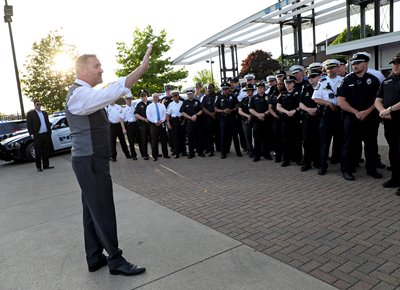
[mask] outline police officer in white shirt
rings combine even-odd
[[[247,91],[243,90],[247,87],[248,84],[253,84],[255,87],[256,83],[255,76],[254,74],[248,74],[244,76],[244,77],[246,81],[246,87],[242,88],[238,96],[237,97],[238,102],[242,102],[240,101],[247,96]],[[254,90],[253,96],[257,94],[256,90],[255,92]]]
[[[166,114],[168,131],[169,129],[172,133],[171,134],[172,138],[171,143],[174,157],[178,159],[181,153],[186,155],[185,144],[185,127],[181,112],[180,111],[183,102],[180,98],[178,91],[172,91],[172,98],[173,100],[168,106]]]
[[[107,107],[107,111],[108,117],[110,124],[110,133],[111,155],[112,161],[115,162],[117,156],[116,143],[117,137],[118,137],[122,150],[127,158],[132,158],[131,154],[129,153],[125,139],[125,137],[123,133],[121,124],[120,115],[122,112],[122,107],[114,102]]]
[[[159,93],[152,93],[152,103],[146,107],[146,112],[147,120],[149,121],[150,133],[152,151],[153,161],[157,161],[159,153],[158,146],[158,140],[160,139],[162,149],[163,157],[166,158],[171,158],[168,154],[167,139],[165,124],[166,118],[166,108],[164,104],[159,103]]]
[[[126,105],[122,110],[121,114],[120,115],[122,130],[125,135],[127,135],[129,144],[130,152],[133,160],[137,160],[137,154],[135,149],[134,142],[135,138],[139,139],[139,134],[137,124],[137,120],[135,114],[134,115],[135,109],[133,105],[132,107],[132,95],[126,95],[125,98]]]

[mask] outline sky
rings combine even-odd
[[[7,0],[8,4],[13,6],[14,14],[11,24],[19,71],[22,71],[28,55],[32,53],[32,45],[48,35],[50,31],[58,30],[65,37],[65,43],[77,46],[78,54],[89,53],[95,53],[101,62],[104,71],[103,78],[105,84],[116,79],[114,72],[117,68],[115,57],[117,53],[116,42],[132,42],[134,28],[144,29],[147,25],[151,25],[156,33],[163,29],[167,32],[167,39],[173,39],[174,43],[167,55],[174,59],[202,41],[232,25],[276,3],[276,0],[252,0],[250,5],[241,0],[219,1],[211,0],[193,1],[171,0],[167,1],[157,0],[140,1],[124,0],[103,1],[96,0]],[[20,113],[20,108],[10,41],[10,37],[7,23],[0,21],[0,78],[1,82],[0,113],[13,114]],[[280,53],[279,42],[265,44],[238,51],[239,64],[252,50],[259,49],[270,51],[275,59]],[[204,62],[185,67],[190,72],[186,83],[191,83],[198,70],[209,69],[211,65]],[[30,101],[24,97],[24,107],[26,112],[33,107]],[[220,67],[214,67],[214,78],[220,78],[216,73]],[[324,33],[317,42],[331,36]],[[219,65],[216,57],[214,66]]]

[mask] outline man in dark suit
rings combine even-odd
[[[37,171],[40,172],[45,169],[50,169],[55,167],[49,165],[49,153],[52,145],[51,134],[51,124],[50,124],[47,112],[41,110],[41,104],[39,100],[34,100],[34,109],[27,113],[27,128],[33,140],[34,147],[35,151],[35,158]],[[43,170],[42,168],[42,162],[43,163]]]

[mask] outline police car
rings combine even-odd
[[[33,145],[33,140],[26,129],[25,129],[15,136],[5,139],[0,142],[0,160],[9,161],[18,161],[23,160],[34,161],[35,157],[35,151]],[[59,112],[49,116],[49,120],[51,124],[52,133],[51,137],[52,143],[51,153],[70,150],[72,143],[69,126],[66,117],[65,112]]]

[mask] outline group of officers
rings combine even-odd
[[[186,89],[187,99],[183,99],[177,91],[167,84],[165,94],[161,96],[157,93],[152,94],[152,103],[147,100],[149,93],[145,90],[140,91],[141,101],[133,108],[131,95],[125,95],[126,104],[124,108],[112,103],[107,109],[111,128],[112,161],[116,161],[116,138],[119,138],[122,149],[127,158],[138,159],[133,140],[139,140],[139,150],[143,159],[149,160],[147,143],[150,139],[153,160],[157,161],[158,157],[170,158],[168,145],[175,159],[185,155],[189,158],[211,156],[217,151],[224,160],[230,151],[232,141],[236,155],[242,157],[244,152],[256,163],[263,157],[268,160],[273,159],[283,167],[289,166],[293,162],[301,166],[300,171],[306,171],[314,167],[318,169],[318,175],[326,175],[328,168],[328,161],[332,164],[339,163],[343,178],[350,181],[355,179],[353,174],[363,160],[362,153],[364,148],[366,173],[373,178],[383,178],[376,168],[382,167],[377,142],[379,124],[384,121],[385,135],[389,145],[389,158],[392,175],[390,179],[383,183],[384,187],[400,187],[400,53],[396,54],[391,61],[392,71],[387,79],[379,72],[368,68],[368,63],[371,57],[367,52],[357,52],[350,60],[352,72],[346,73],[347,60],[343,59],[328,59],[322,63],[312,63],[306,69],[298,64],[290,67],[288,74],[281,70],[257,83],[253,74],[245,75],[246,83],[241,86],[235,77],[221,84],[221,90],[217,93],[213,84],[207,84],[203,95],[201,83],[196,84],[195,88]],[[124,133],[128,137],[129,149],[125,142]],[[157,151],[161,142],[162,155]],[[400,195],[400,189],[395,192]]]

